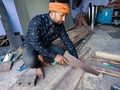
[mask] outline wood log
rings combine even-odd
[[[92,60],[99,61],[100,62],[104,62],[108,63],[113,64],[120,67],[120,61],[118,60],[117,60],[106,58],[101,57],[94,55],[93,57],[92,55]]]
[[[119,77],[120,79],[120,72],[118,71],[113,70],[104,68],[99,67],[95,66],[92,66],[95,70],[101,73],[107,74],[112,76]]]
[[[118,60],[120,61],[120,55],[110,53],[97,51],[96,50],[95,55],[100,57],[107,58],[111,59]]]

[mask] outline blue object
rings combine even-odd
[[[27,66],[23,64],[18,70],[20,72],[26,69],[27,67]]]
[[[57,63],[55,60],[52,64],[52,65],[56,65]]]
[[[1,55],[0,58],[0,62],[3,62],[4,59]]]
[[[113,9],[111,8],[104,8],[106,9],[99,10],[96,18],[98,19],[96,19],[97,23],[106,24],[112,24],[112,23]]]

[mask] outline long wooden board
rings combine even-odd
[[[66,51],[64,54],[64,57],[68,60],[68,64],[76,68],[80,68],[87,72],[94,74],[98,76],[100,73],[93,68],[89,65],[85,63],[84,63],[78,59],[71,55]]]
[[[100,62],[104,62],[108,63],[113,64],[120,67],[120,61],[118,60],[117,60],[106,58],[101,57],[94,55],[93,57],[92,55],[92,60],[99,61]]]
[[[72,30],[67,32],[70,38],[73,43],[74,44],[75,44],[79,41],[84,38],[88,35],[89,35],[90,31],[88,28],[76,28],[78,29],[74,29]],[[61,41],[60,38],[56,40],[52,43],[64,49],[66,49],[64,45]]]
[[[109,53],[107,52],[97,51],[96,50],[95,55],[100,57],[107,58],[111,59],[118,60],[120,61],[120,55]]]
[[[112,76],[119,77],[120,79],[120,72],[113,70],[100,67],[94,66],[92,66],[94,69],[101,73],[107,74]]]

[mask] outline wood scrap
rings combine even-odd
[[[27,71],[26,69],[26,73],[25,71],[22,76],[18,79],[16,83],[18,87],[19,86],[35,86],[36,85],[37,77],[35,71],[35,69],[28,69]]]
[[[99,51],[96,51],[95,54],[97,56],[110,59],[117,60],[119,60],[120,62],[120,55],[110,53],[104,52],[100,51],[102,52]]]
[[[120,61],[118,60],[117,60],[106,58],[101,57],[94,55],[93,57],[92,55],[92,60],[99,61],[100,62],[104,62],[108,63],[113,64],[120,67]]]
[[[95,70],[101,73],[107,74],[112,76],[119,77],[120,79],[120,72],[118,71],[113,70],[100,67],[94,66],[92,66]]]
[[[0,62],[0,72],[2,72],[9,71],[10,70],[12,66],[12,62],[8,61],[6,62]]]

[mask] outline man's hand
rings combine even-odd
[[[59,54],[57,54],[55,58],[55,60],[58,64],[63,65],[63,64],[67,64],[68,60],[67,62],[66,58]]]

